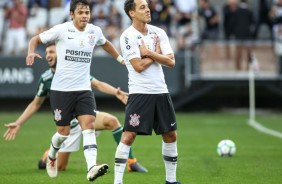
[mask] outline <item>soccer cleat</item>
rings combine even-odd
[[[167,180],[165,184],[182,184],[179,182],[169,182]]]
[[[89,181],[93,181],[99,177],[102,176],[107,173],[108,168],[109,168],[107,164],[103,164],[99,165],[96,165],[91,167],[88,172],[87,177],[87,178]]]
[[[46,168],[46,162],[44,162],[40,159],[38,162],[38,169],[41,170],[45,170]]]
[[[38,165],[38,169],[46,169],[46,160],[48,156],[49,149],[45,151],[41,159],[39,160]]]
[[[127,168],[129,172],[141,172],[145,173],[149,171],[148,170],[140,164],[137,162],[136,158],[132,158],[134,159],[128,159],[127,162]]]
[[[58,172],[57,169],[57,159],[51,159],[48,155],[46,163],[46,169],[49,176],[49,177],[54,178],[56,177]]]

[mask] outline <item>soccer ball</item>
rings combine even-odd
[[[221,140],[218,144],[217,149],[217,153],[220,155],[218,156],[225,157],[230,157],[234,155],[236,151],[236,147],[234,142],[232,140],[224,139],[226,140]]]

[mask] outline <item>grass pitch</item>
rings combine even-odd
[[[178,168],[177,172],[178,180],[185,184],[280,184],[282,180],[282,139],[270,136],[257,131],[247,124],[248,116],[246,114],[218,113],[177,113],[178,133]],[[18,184],[26,183],[33,184],[48,183],[70,184],[89,183],[86,179],[86,165],[82,151],[77,152],[72,154],[67,171],[59,172],[58,177],[54,179],[50,179],[45,171],[37,170],[37,163],[43,153],[49,146],[51,137],[55,131],[55,126],[52,120],[51,112],[41,112],[32,117],[21,129],[15,141],[7,142],[2,139],[0,141],[0,184]],[[148,168],[149,172],[145,174],[125,172],[124,179],[125,184],[165,184],[165,174],[163,162],[161,154],[161,136],[137,136],[136,140],[133,146],[133,152],[139,162]],[[98,163],[107,163],[110,167],[110,172],[106,175],[98,179],[93,183],[108,184],[113,183],[114,173],[114,158],[116,146],[110,131],[103,131],[101,135],[97,138],[98,148]],[[235,156],[230,158],[222,158],[217,155],[216,148],[219,141],[228,138],[235,142],[237,149]],[[282,115],[276,114],[262,114],[257,117],[258,122],[269,128],[282,132]],[[3,135],[6,129],[2,124],[14,121],[19,115],[19,113],[3,113],[0,113],[1,126],[0,133]],[[111,112],[115,115],[123,122],[123,112]]]

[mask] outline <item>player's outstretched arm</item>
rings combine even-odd
[[[3,136],[3,138],[7,141],[11,141],[15,139],[17,134],[20,129],[21,125],[25,123],[35,112],[37,112],[43,103],[45,99],[45,97],[40,97],[36,96],[33,100],[26,108],[22,114],[16,121],[11,123],[5,124],[4,125],[7,129]]]
[[[107,83],[100,81],[97,79],[93,79],[91,82],[91,84],[92,88],[93,88],[104,93],[116,96],[117,98],[125,104],[127,103],[128,95],[129,94],[123,91],[119,88],[116,88]]]
[[[36,52],[35,51],[39,44],[42,43],[39,36],[37,35],[33,37],[32,37],[29,43],[28,50],[28,54],[26,58],[26,64],[28,65],[32,65],[34,63],[34,59],[37,58],[43,59],[42,58],[39,54],[34,53]]]

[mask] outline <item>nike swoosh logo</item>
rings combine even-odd
[[[69,37],[67,38],[69,39],[73,39],[75,38]]]
[[[175,122],[170,124],[172,125],[170,126],[173,126],[177,123]]]

